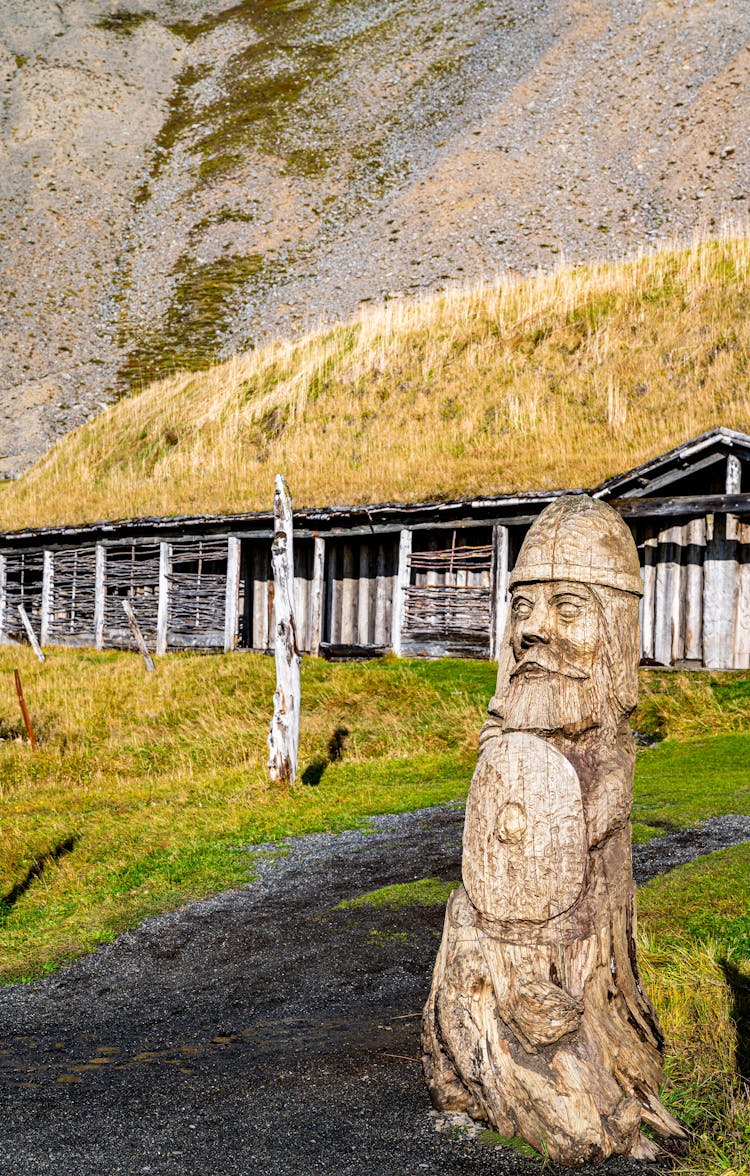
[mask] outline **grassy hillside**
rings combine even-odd
[[[414,500],[534,488],[590,486],[716,424],[750,430],[750,238],[703,241],[690,249],[667,248],[635,260],[569,268],[531,279],[457,290],[419,302],[396,302],[293,343],[279,342],[202,372],[175,376],[123,401],[62,442],[28,474],[5,490],[0,501],[0,525],[6,528],[153,514],[263,509],[270,505],[274,472],[285,471],[298,506],[390,500]]]

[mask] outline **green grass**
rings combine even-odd
[[[750,960],[750,843],[738,846],[702,857],[678,869],[653,880],[639,891],[639,916],[642,926],[651,934],[676,941],[688,938],[696,943],[711,943],[723,959]]]
[[[249,654],[211,657],[175,654],[159,661],[156,675],[145,674],[138,656],[111,652],[52,650],[42,666],[25,650],[0,652],[0,820],[4,831],[0,854],[0,977],[6,981],[38,975],[116,935],[148,915],[249,880],[249,860],[232,847],[359,824],[375,813],[410,809],[465,797],[473,768],[477,736],[494,683],[494,667],[485,662],[396,660],[334,665],[308,659],[303,662],[303,719],[299,782],[291,791],[270,788],[265,772],[266,738],[274,682],[272,659]],[[642,840],[665,831],[656,822],[684,825],[717,813],[750,811],[750,731],[684,740],[668,738],[657,749],[639,754],[636,774],[635,839]],[[700,722],[701,711],[730,711],[737,726],[747,725],[750,675],[693,676],[683,699],[676,675],[644,674],[640,715],[665,732]],[[34,756],[24,740],[11,671],[17,664],[21,670],[41,750]],[[334,729],[347,727],[342,761],[328,764],[326,748]],[[316,788],[303,785],[303,779],[320,780]]]
[[[0,658],[0,816],[4,836],[0,848],[0,977],[6,981],[37,976],[113,937],[150,914],[249,880],[249,859],[232,847],[309,832],[353,827],[375,813],[415,808],[463,797],[470,779],[476,735],[493,682],[494,669],[479,662],[461,668],[452,689],[445,691],[443,666],[436,662],[434,680],[421,664],[386,659],[379,663],[339,665],[305,659],[302,672],[304,709],[300,769],[315,763],[324,768],[317,787],[271,788],[266,776],[266,741],[274,682],[273,659],[255,655],[216,656],[175,655],[159,660],[156,674],[148,675],[136,655],[52,650],[42,666],[25,650],[2,650]],[[11,670],[18,664],[40,745],[36,756],[24,741]],[[327,763],[326,746],[338,726],[348,728],[341,762]]]
[[[417,906],[427,907],[444,906],[453,889],[459,884],[455,881],[446,881],[435,878],[424,878],[408,883],[392,884],[341,902],[335,909],[374,909],[397,910]]]

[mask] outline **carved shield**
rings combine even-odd
[[[462,872],[464,885],[475,908],[495,920],[527,920],[541,923],[571,908],[583,889],[587,844],[580,783],[574,767],[553,745],[532,734],[514,731],[491,741],[477,764],[468,797],[463,842]]]

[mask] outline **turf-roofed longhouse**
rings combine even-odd
[[[552,499],[575,488],[434,503],[333,507],[301,511],[295,515],[295,573],[298,641],[303,652],[328,656],[374,656],[391,650],[401,655],[493,657],[504,625],[509,575],[529,525]],[[143,633],[158,653],[185,648],[266,651],[271,648],[273,595],[270,556],[272,517],[270,512],[238,515],[150,518],[10,532],[0,536],[0,637],[22,641],[24,632],[18,606],[22,604],[43,644],[131,648],[132,637],[121,603],[129,598]],[[725,669],[750,667],[750,435],[719,427],[589,491],[612,504],[627,521],[637,544],[642,571],[641,654],[644,663]]]

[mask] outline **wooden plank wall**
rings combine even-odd
[[[241,568],[239,598],[239,618],[238,647],[270,652],[273,646],[272,636],[274,587],[271,566],[271,540],[242,540]],[[302,652],[310,652],[314,621],[313,598],[315,540],[294,538],[295,578],[295,598],[298,644]]]
[[[22,603],[30,619],[35,632],[39,637],[41,628],[42,587],[44,563],[44,551],[36,550],[17,553],[11,552],[5,555],[5,585],[4,634],[15,640],[25,640],[25,634],[17,606]]]
[[[387,535],[350,541],[335,539],[326,541],[325,615],[323,621],[323,640],[332,645],[353,645],[390,648],[394,592],[398,566],[398,537]]]
[[[644,661],[667,665],[704,666],[711,669],[750,668],[750,524],[729,515],[711,515],[657,528],[650,524],[634,528],[641,555],[644,593],[641,603],[641,651]]]
[[[167,616],[167,648],[223,648],[226,599],[227,541],[224,537],[215,539],[194,539],[172,543],[167,578],[168,603]]]
[[[233,648],[233,635],[225,633],[228,542],[240,547],[236,645],[266,651],[271,649],[273,590],[268,539],[203,538],[160,543],[101,543],[85,548],[8,552],[0,558],[0,615],[4,635],[24,640],[17,605],[23,603],[36,633],[53,643],[133,648],[132,636],[121,606],[128,596],[147,640],[154,649],[160,616],[164,628],[163,647]],[[502,635],[504,600],[493,600],[513,565],[526,530],[525,526],[403,532],[352,538],[320,537],[295,540],[298,642],[305,653],[323,641],[335,646],[392,648],[400,548],[406,553],[399,651],[405,653],[488,657]],[[732,514],[631,523],[641,556],[644,592],[641,604],[642,656],[654,664],[750,669],[750,521]]]
[[[402,639],[403,653],[487,658],[490,654],[493,614],[493,531],[489,528],[473,529],[443,531],[428,537],[419,535],[420,545],[412,551],[410,562],[410,581],[406,593]]]
[[[130,600],[141,630],[151,648],[155,647],[158,616],[160,556],[160,545],[156,543],[132,543],[106,547],[105,588],[103,627],[105,647],[135,649],[135,643],[122,607],[123,598]]]
[[[48,626],[45,636],[50,644],[92,646],[96,644],[95,618],[96,548],[92,547],[58,551],[54,553],[53,574]]]

